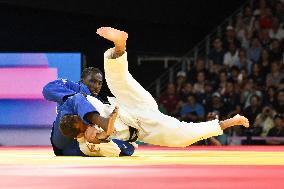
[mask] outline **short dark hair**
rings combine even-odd
[[[103,75],[102,71],[98,68],[92,67],[88,67],[86,68],[82,71],[81,78],[81,79],[85,78],[89,75],[91,74],[95,74],[100,73],[102,75]]]
[[[259,96],[255,94],[254,94],[250,97],[250,101],[253,99],[251,98],[256,98],[259,103],[260,101],[261,100]]]
[[[78,128],[75,127],[75,125],[77,122],[76,118],[75,120],[75,115],[65,115],[61,118],[59,128],[61,132],[64,136],[72,138],[76,138],[81,132]]]
[[[193,97],[196,101],[196,95],[192,93],[191,93],[187,95],[187,99],[189,97]]]
[[[230,69],[231,72],[234,70],[239,72],[241,70],[235,65],[233,65]]]

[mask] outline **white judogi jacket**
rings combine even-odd
[[[109,89],[115,97],[109,97],[108,99],[111,105],[104,104],[94,97],[88,96],[87,98],[90,103],[93,104],[101,115],[107,117],[111,113],[115,106],[119,106],[119,115],[115,123],[116,133],[113,137],[122,140],[129,140],[129,132],[128,127],[131,126],[139,130],[138,140],[147,143],[156,145],[174,147],[185,147],[203,139],[223,134],[223,132],[219,125],[219,121],[217,120],[199,123],[192,123],[182,122],[170,116],[165,115],[158,110],[158,106],[156,102],[149,92],[144,89],[132,76],[128,71],[127,53],[126,52],[120,57],[115,59],[111,59],[114,49],[110,49],[104,53],[104,66],[105,76]]]
[[[95,156],[112,157],[119,157],[119,155],[121,151],[119,147],[112,141],[105,143],[95,144],[87,142],[84,137],[80,137],[82,138],[77,138],[77,142],[78,140],[80,150],[86,155],[91,156]]]

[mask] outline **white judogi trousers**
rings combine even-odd
[[[119,106],[119,116],[115,124],[117,135],[113,138],[124,139],[130,134],[126,132],[129,125],[139,130],[138,140],[147,143],[156,145],[172,147],[186,147],[200,140],[223,134],[223,132],[219,125],[219,120],[197,123],[192,123],[182,122],[175,118],[164,114],[158,110],[158,106],[155,100],[148,91],[145,90],[132,76],[129,72],[128,69],[127,53],[126,52],[120,57],[115,59],[111,59],[111,55],[115,49],[110,49],[104,53],[104,68],[106,81],[109,88],[115,98],[108,98],[113,110],[114,105]],[[91,97],[87,99],[97,107],[96,100]],[[100,111],[110,113],[110,110],[106,110],[106,106],[102,107]]]

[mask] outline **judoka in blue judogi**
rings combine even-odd
[[[51,142],[55,155],[62,156],[88,156],[81,151],[78,142],[75,138],[66,137],[61,131],[59,126],[62,118],[67,115],[77,115],[86,125],[90,125],[94,124],[91,116],[99,116],[98,112],[94,106],[88,102],[85,95],[91,95],[96,97],[100,91],[102,84],[102,74],[100,70],[95,68],[88,68],[83,71],[82,76],[82,80],[77,83],[64,79],[58,79],[49,83],[45,86],[43,90],[43,94],[46,100],[57,102],[57,116],[52,128],[51,137]],[[134,151],[134,147],[129,142],[115,139],[111,140],[120,148],[120,156],[127,156],[132,155]]]

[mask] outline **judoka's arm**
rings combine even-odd
[[[72,96],[79,92],[81,92],[77,90],[80,89],[79,85],[76,83],[66,80],[62,79],[58,79],[58,80],[53,81],[44,86],[42,93],[46,100],[53,101],[58,103],[61,104],[70,96]]]

